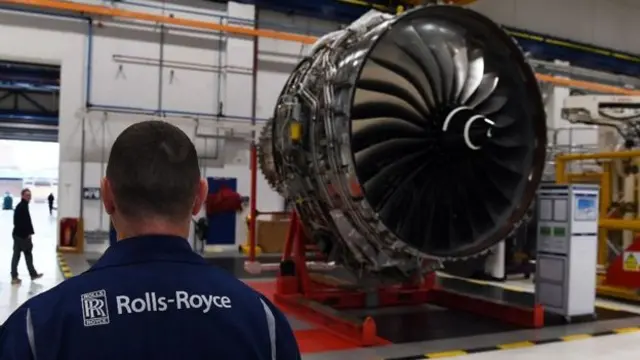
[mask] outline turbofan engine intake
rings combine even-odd
[[[516,43],[496,24],[474,11],[454,6],[435,5],[417,8],[398,16],[369,12],[346,29],[323,36],[291,74],[280,95],[273,116],[260,136],[260,166],[269,183],[284,196],[293,202],[307,234],[339,263],[359,274],[374,274],[376,278],[398,279],[431,269],[443,260],[462,259],[481,254],[511,233],[520,223],[534,196],[543,171],[546,141],[545,111],[535,76]]]

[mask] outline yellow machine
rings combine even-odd
[[[640,282],[636,288],[610,286],[604,285],[612,262],[623,255],[626,249],[633,245],[640,231],[640,175],[638,171],[640,164],[640,150],[626,150],[630,148],[637,148],[640,143],[639,123],[640,119],[640,111],[637,106],[640,102],[640,97],[632,96],[583,95],[566,97],[563,108],[563,117],[571,122],[593,125],[598,125],[598,148],[603,152],[561,154],[555,158],[555,179],[558,184],[581,183],[591,183],[600,185],[600,210],[598,249],[598,265],[599,271],[597,291],[598,295],[618,298],[640,302]]]
[[[619,173],[620,167],[627,168],[632,168],[640,164],[640,149],[632,151],[608,152],[589,154],[567,154],[556,157],[556,182],[560,184],[577,183],[594,183],[600,185],[600,210],[601,217],[599,221],[598,260],[599,273],[597,293],[600,295],[621,298],[627,300],[640,301],[639,289],[623,288],[602,285],[610,262],[635,241],[635,232],[640,232],[640,219],[638,219],[638,174],[633,172],[625,173]],[[585,161],[594,161],[601,166],[602,171],[573,172],[567,170],[572,163]]]

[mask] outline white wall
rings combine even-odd
[[[253,88],[253,38],[226,37],[216,33],[130,22],[94,22],[91,30],[85,21],[11,12],[0,12],[0,33],[11,36],[0,36],[0,59],[19,60],[61,65],[59,213],[59,217],[76,217],[80,215],[82,187],[98,186],[110,146],[122,129],[133,122],[148,119],[153,116],[113,112],[116,107],[129,111],[133,108],[143,111],[171,111],[163,118],[181,127],[194,141],[203,160],[203,173],[207,176],[237,176],[239,193],[249,196],[249,173],[248,142],[230,140],[216,144],[217,140],[199,138],[196,134],[197,120],[207,134],[215,134],[214,114],[218,112],[221,102],[225,117],[238,121],[252,117],[251,95]],[[260,39],[257,84],[256,117],[264,119],[270,116],[278,93],[301,52],[300,44]],[[171,13],[177,17],[217,22],[216,15],[253,20],[253,6],[237,4],[198,3],[198,9],[174,5],[163,14]],[[317,33],[336,29],[339,25],[261,11],[260,21],[307,28]],[[87,230],[108,229],[108,220],[101,212],[99,204],[84,200],[82,206]],[[283,200],[268,187],[260,174],[258,206],[261,210],[281,210]],[[137,2],[144,6],[133,6],[125,2],[118,2],[118,7],[159,14],[164,12],[148,6],[164,6],[158,2]],[[91,61],[87,61],[89,31],[92,32]],[[102,111],[87,112],[85,106],[88,101]],[[88,73],[87,62],[91,68],[91,82],[87,92],[86,80]],[[244,226],[239,226],[238,241],[244,242]],[[232,25],[235,20],[222,20]]]
[[[640,53],[640,38],[636,35],[640,30],[638,19],[640,12],[640,1],[633,0],[485,0],[479,0],[473,3],[470,7],[488,16],[498,23],[550,35],[627,52],[634,53]]]

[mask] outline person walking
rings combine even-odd
[[[104,178],[101,183],[101,200],[116,229],[117,240],[90,269],[27,301],[10,316],[0,331],[0,360],[42,359],[57,360],[171,359],[208,360],[300,360],[301,356],[292,330],[284,314],[266,298],[226,271],[212,266],[191,248],[188,242],[192,217],[200,212],[207,195],[207,181],[202,179],[195,146],[182,130],[164,121],[145,121],[130,126],[121,133],[112,145]]]
[[[47,199],[48,201],[48,203],[50,215],[52,215],[53,207],[54,200],[55,198],[53,194],[54,193],[50,193],[50,194]]]
[[[25,260],[31,279],[34,280],[43,276],[35,270],[33,263],[32,248],[33,250],[32,236],[34,232],[29,210],[29,203],[31,199],[31,192],[28,188],[21,191],[21,200],[14,210],[13,222],[14,226],[12,234],[13,240],[13,254],[11,264],[11,270],[12,284],[20,284],[21,280],[18,276],[18,271],[17,269],[22,252],[24,254]]]

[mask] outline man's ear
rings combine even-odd
[[[104,176],[101,181],[101,197],[103,205],[105,210],[108,215],[112,215],[115,211],[116,206],[115,205],[114,198],[111,186],[109,180]]]
[[[198,189],[192,210],[192,215],[195,216],[199,213],[202,207],[206,200],[208,193],[208,184],[206,180],[207,179],[200,179]]]

